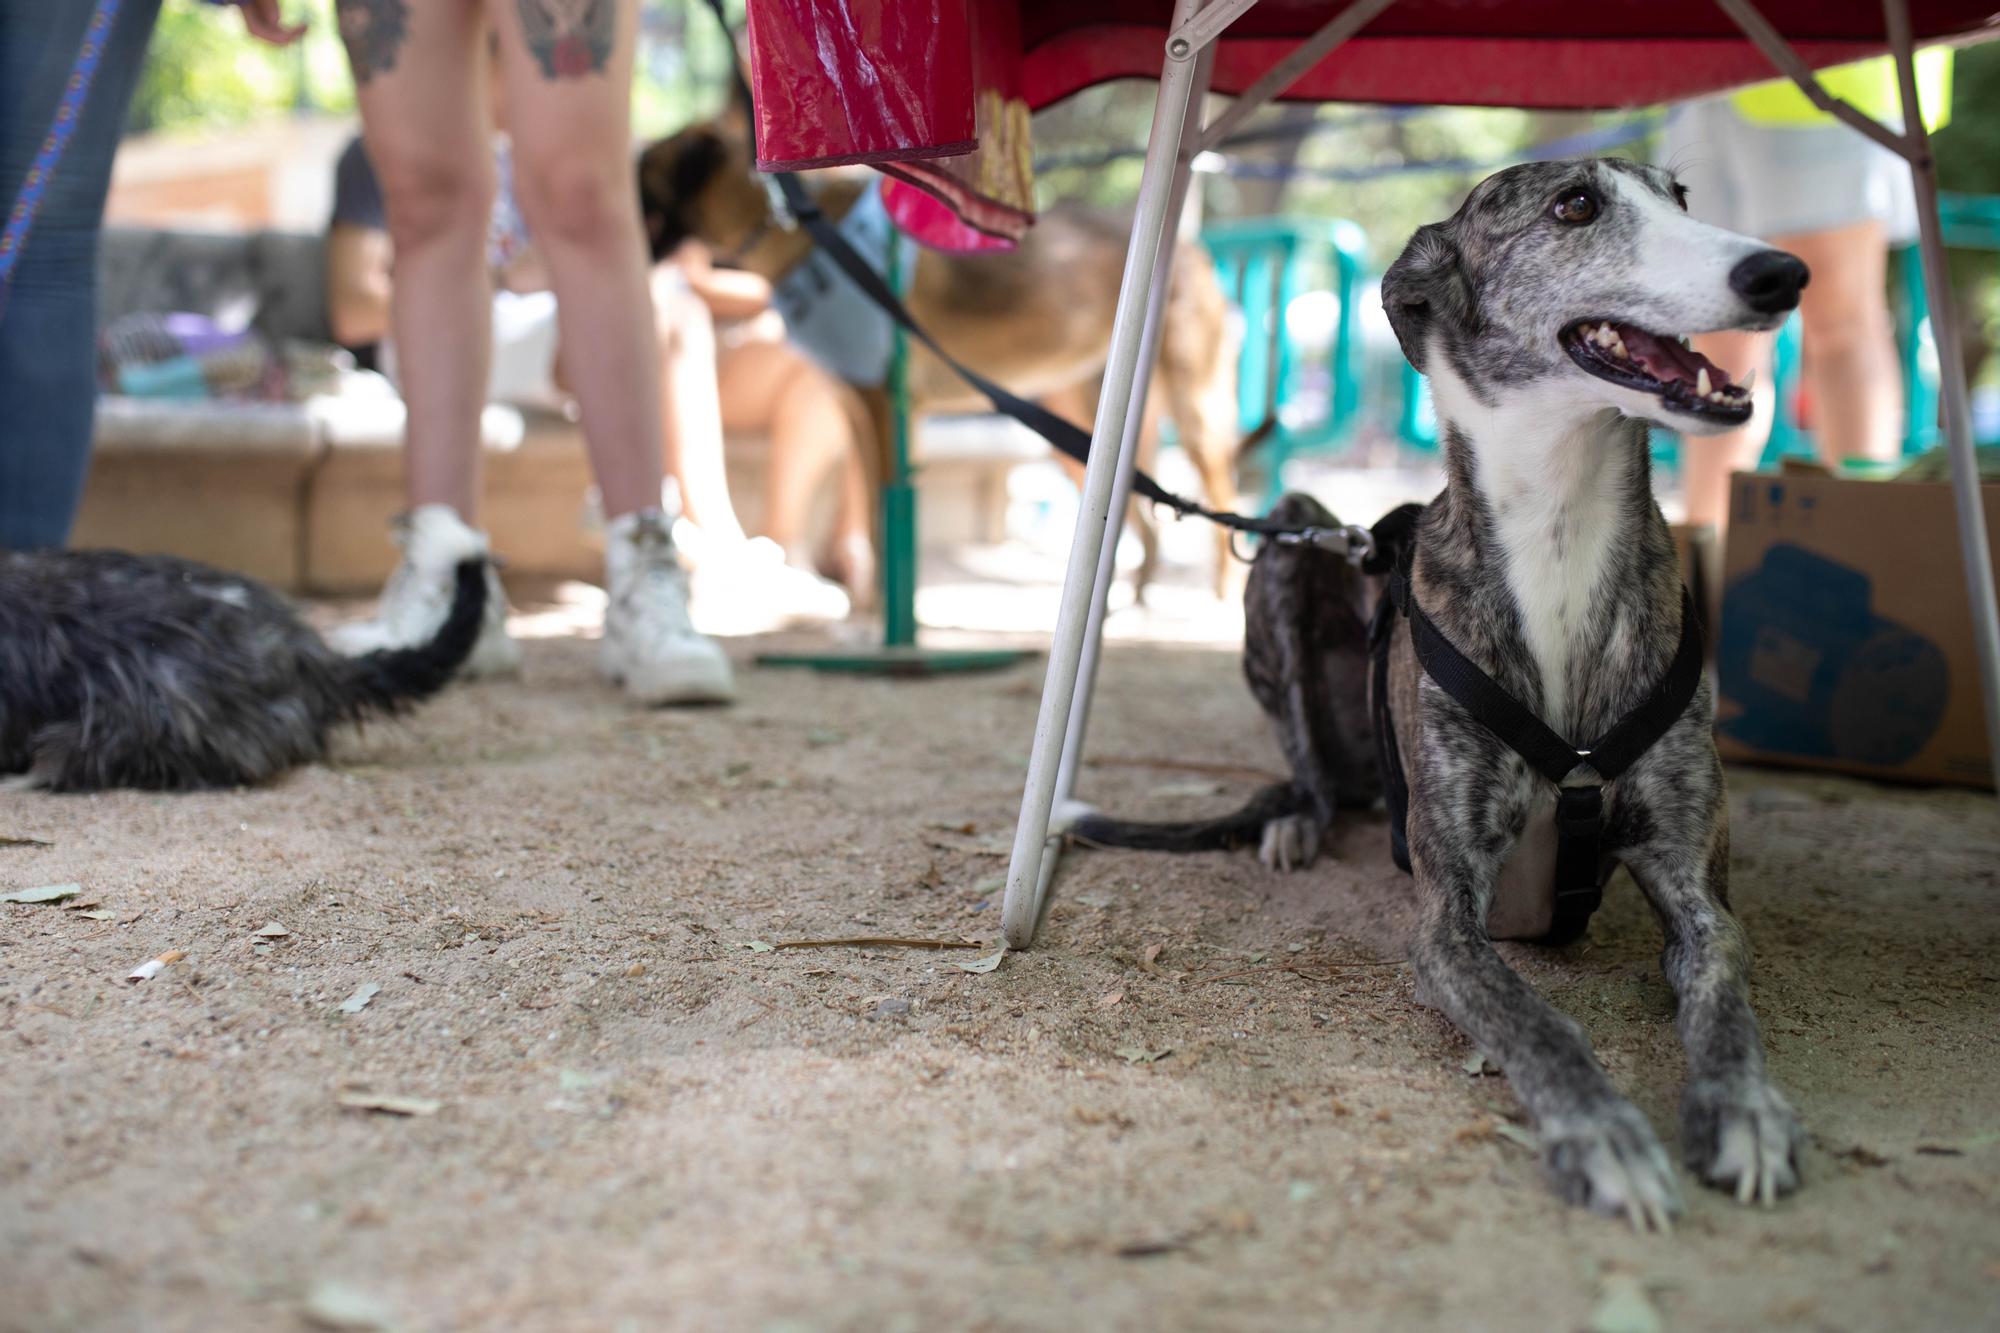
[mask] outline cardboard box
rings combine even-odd
[[[1828,769],[1888,779],[1993,785],[1977,663],[1951,487],[1933,483],[1840,479],[1818,470],[1793,469],[1781,474],[1739,474],[1733,479],[1718,652],[1718,743],[1724,757]],[[2000,483],[1982,486],[1988,529],[2000,535]]]

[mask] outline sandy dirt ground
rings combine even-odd
[[[2000,1327],[2000,826],[1991,797],[1746,772],[1732,774],[1735,899],[1757,949],[1756,993],[1776,1071],[1812,1131],[1803,1194],[1760,1212],[1683,1181],[1690,1210],[1672,1238],[1644,1238],[1549,1196],[1504,1079],[1467,1074],[1468,1044],[1416,999],[1402,958],[1411,905],[1376,816],[1344,822],[1331,861],[1286,877],[1241,856],[1073,852],[1040,946],[979,975],[955,966],[986,951],[757,946],[855,935],[991,942],[1042,667],[911,683],[744,670],[742,702],[726,711],[632,712],[594,680],[591,643],[560,636],[531,643],[524,680],[462,686],[405,725],[377,727],[271,789],[199,795],[0,796],[0,833],[53,844],[0,847],[0,890],[76,882],[71,904],[0,906],[0,1329],[33,1330],[376,1328],[554,1330],[1306,1329],[1968,1329]],[[1127,645],[1108,658],[1094,750],[1087,793],[1122,811],[1180,815],[1230,804],[1278,762],[1226,650]],[[1510,959],[1589,1031],[1613,1076],[1671,1141],[1682,1066],[1651,917],[1622,877],[1585,942],[1561,953],[1509,946]],[[413,1117],[342,1105],[381,1094],[435,1102]],[[124,974],[169,948],[187,955],[142,985]],[[1238,766],[1218,777],[1152,761]]]

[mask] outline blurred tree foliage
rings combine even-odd
[[[309,22],[308,35],[292,48],[277,51],[245,36],[240,17],[226,7],[174,2],[163,7],[131,113],[129,128],[135,132],[221,127],[294,112],[350,113],[354,104],[352,83],[335,25],[333,0],[287,0],[286,16]],[[701,0],[643,0],[634,94],[635,129],[643,135],[657,135],[720,106],[727,86],[729,45]],[[744,0],[728,0],[733,19],[740,21]]]
[[[1960,50],[1954,64],[1953,119],[1933,140],[1941,186],[1944,190],[2000,196],[2000,42]],[[1977,380],[1983,369],[2000,374],[2000,368],[1989,361],[1992,349],[2000,343],[2000,255],[1990,251],[1958,251],[1950,255],[1953,284],[1960,297],[1960,314],[1969,373]]]
[[[162,9],[130,114],[129,128],[135,132],[235,125],[294,111],[317,110],[339,113],[353,108],[352,86],[333,20],[333,0],[291,0],[286,14],[310,23],[306,37],[289,49],[277,50],[247,37],[240,16],[227,7],[171,2]]]
[[[310,21],[309,35],[296,47],[278,52],[247,38],[237,15],[217,6],[172,2],[164,8],[130,118],[134,130],[169,130],[235,124],[293,112],[349,113],[354,97],[329,0],[290,0],[287,13]],[[1261,112],[1244,129],[1283,127],[1286,133],[1230,152],[1233,158],[1281,167],[1372,169],[1448,160],[1483,163],[1508,161],[1533,144],[1622,118],[1467,109],[1423,109],[1407,115],[1369,107],[1274,107]],[[1287,211],[1351,218],[1370,236],[1377,265],[1385,263],[1418,224],[1448,215],[1483,171],[1425,169],[1387,174],[1363,182],[1277,181],[1215,175],[1201,177],[1207,216],[1230,217]],[[701,0],[642,0],[634,105],[635,131],[652,137],[719,110],[726,99],[729,47]],[[2000,195],[2000,42],[1961,51],[1956,66],[1954,120],[1936,139],[1941,181],[1945,189]],[[1125,81],[1093,88],[1037,116],[1035,134],[1040,157],[1143,146],[1151,112],[1152,85]],[[1125,208],[1136,193],[1141,164],[1137,155],[1102,164],[1045,171],[1037,185],[1044,205],[1066,198]],[[2000,256],[1966,252],[1954,256],[1954,275],[1965,292],[1969,330],[1983,350],[2000,326]],[[744,0],[728,0],[739,25]]]

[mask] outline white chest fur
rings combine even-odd
[[[1540,671],[1544,693],[1540,715],[1556,732],[1566,735],[1571,701],[1569,685],[1583,633],[1608,570],[1619,529],[1619,507],[1628,502],[1630,456],[1613,427],[1618,414],[1606,408],[1579,413],[1573,395],[1556,390],[1517,394],[1498,407],[1482,407],[1446,374],[1434,384],[1441,415],[1456,423],[1472,444],[1474,479],[1492,516],[1507,583],[1517,607],[1526,644]]]

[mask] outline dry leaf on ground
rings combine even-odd
[[[361,1012],[381,990],[381,985],[371,982],[364,982],[338,1007],[341,1013],[351,1015]]]
[[[80,884],[71,883],[30,888],[0,895],[0,902],[26,904],[51,903],[74,897],[82,891]]]
[[[1156,1063],[1172,1054],[1172,1048],[1165,1048],[1155,1051],[1150,1051],[1142,1047],[1129,1046],[1116,1049],[1113,1053],[1132,1065],[1144,1065]]]

